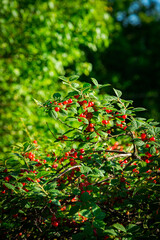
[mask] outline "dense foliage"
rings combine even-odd
[[[27,131],[32,137],[34,133],[33,126],[40,132],[43,125],[43,119],[41,115],[35,114],[35,110],[33,98],[40,98],[43,102],[46,97],[49,97],[50,91],[54,91],[59,88],[58,75],[62,75],[74,73],[88,75],[92,69],[91,63],[87,61],[86,54],[87,48],[94,52],[108,46],[108,33],[110,26],[110,17],[107,12],[106,2],[99,0],[76,0],[74,3],[70,0],[16,0],[12,1],[8,0],[2,0],[0,3],[0,22],[1,26],[0,43],[0,47],[1,91],[1,97],[2,107],[1,112],[2,120],[1,124],[3,140],[1,143],[1,149],[6,152],[9,146],[17,141],[24,141],[28,136]],[[47,135],[42,138],[48,138]]]
[[[145,110],[141,108],[133,108],[131,100],[125,100],[121,98],[122,92],[114,89],[115,95],[108,95],[102,96],[98,94],[99,90],[107,85],[101,85],[93,78],[94,87],[87,83],[81,84],[77,83],[78,76],[73,76],[69,78],[61,77],[63,84],[70,90],[65,97],[58,93],[54,93],[53,97],[43,103],[37,101],[38,105],[52,118],[59,122],[60,126],[48,124],[51,140],[50,145],[46,146],[44,151],[36,141],[16,145],[12,154],[6,156],[1,167],[1,188],[0,199],[2,212],[1,227],[2,239],[111,239],[134,240],[151,239],[158,239],[160,210],[159,202],[160,198],[159,188],[160,180],[159,174],[160,170],[160,128],[157,122],[138,117],[137,112]]]

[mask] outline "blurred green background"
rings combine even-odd
[[[54,92],[63,91],[67,91],[66,86],[61,84],[57,77],[62,75],[69,76],[74,74],[81,75],[80,80],[89,82],[91,77],[95,78],[101,83],[111,83],[112,86],[123,91],[123,98],[135,100],[133,105],[145,107],[149,110],[141,116],[151,118],[160,121],[160,96],[159,92],[160,86],[160,0],[140,0],[136,1],[130,0],[77,0],[73,1],[69,0],[0,0],[0,59],[1,103],[1,143],[0,147],[3,153],[2,156],[11,149],[11,146],[24,141],[36,139],[50,143],[51,135],[47,128],[46,121],[51,124],[54,120],[50,119],[38,108],[33,99],[41,101],[46,100],[52,96]],[[107,93],[112,92],[110,87]]]

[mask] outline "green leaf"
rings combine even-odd
[[[80,196],[81,201],[86,202],[90,200],[91,198],[91,197],[88,192],[84,192],[81,196],[81,198]]]
[[[74,113],[77,114],[77,109],[73,107],[70,107],[69,110]]]
[[[55,93],[54,92],[53,97],[55,100],[59,100],[61,98],[61,94],[59,93]]]
[[[60,114],[64,115],[62,116],[67,116],[68,115],[68,111],[67,111],[63,109],[61,109]]]
[[[89,112],[94,112],[94,109],[92,107],[88,107],[87,110]]]
[[[95,78],[91,78],[92,81],[94,85],[98,87],[99,86],[98,82]]]
[[[114,91],[117,97],[120,98],[122,96],[122,92],[119,90],[113,88]]]
[[[69,117],[64,120],[66,121],[68,122],[69,121],[77,121],[77,119],[73,117]]]
[[[92,172],[91,168],[84,165],[82,165],[81,168],[80,168],[82,173],[85,173]]]
[[[71,85],[74,89],[75,88],[79,87],[79,84],[77,83],[71,83]]]
[[[156,153],[156,149],[153,145],[150,149],[150,152],[152,155]]]
[[[15,186],[13,186],[13,185],[9,183],[5,183],[5,185],[8,189],[15,190]]]
[[[99,89],[112,85],[110,84],[105,84],[103,85],[99,85]]]
[[[134,108],[133,111],[146,111],[146,109],[141,107],[136,107],[138,108]]]
[[[49,116],[55,119],[57,119],[58,115],[56,111],[51,110],[50,112],[49,110]]]
[[[49,175],[49,172],[45,171],[43,171],[39,172],[36,176],[36,178],[39,178],[46,175]]]
[[[91,84],[87,83],[86,82],[83,86],[83,88],[90,88],[91,86]]]
[[[114,224],[112,226],[117,229],[121,231],[126,232],[126,230],[124,226],[118,223]]]
[[[108,229],[104,231],[105,233],[105,234],[113,236],[117,236],[117,234],[114,229]]]
[[[138,230],[139,230],[139,226],[138,226],[135,224],[129,224],[126,228],[128,233],[129,232],[133,232],[133,233]]]
[[[78,75],[74,75],[70,77],[69,80],[70,81],[74,81],[80,78],[79,77]]]
[[[64,81],[68,81],[68,79],[64,76],[59,76],[58,78]]]
[[[61,206],[61,203],[58,201],[60,200],[58,200],[54,198],[55,199],[51,199],[53,204],[55,204],[57,206]]]
[[[135,140],[134,138],[134,143],[138,146],[143,146],[145,143],[141,140],[136,138]]]
[[[33,99],[38,106],[42,106],[43,104],[39,101],[33,98]]]
[[[72,206],[69,212],[69,215],[73,215],[72,216],[78,212],[79,210],[79,205],[76,204],[75,206]]]

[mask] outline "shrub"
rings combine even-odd
[[[87,239],[121,239],[125,240],[158,239],[160,209],[158,203],[160,197],[159,188],[160,179],[158,174],[160,170],[159,155],[160,142],[159,138],[160,130],[159,124],[151,119],[147,120],[137,117],[136,112],[146,110],[142,108],[133,108],[131,100],[125,100],[121,98],[121,91],[114,89],[115,96],[105,95],[103,99],[98,93],[101,88],[108,85],[99,85],[96,79],[92,79],[94,87],[87,83],[81,84],[77,82],[78,76],[73,76],[69,78],[59,77],[71,90],[64,99],[59,93],[54,93],[53,98],[48,100],[44,103],[37,102],[42,109],[51,117],[59,121],[63,128],[57,129],[56,135],[52,130],[53,126],[48,126],[52,139],[52,145],[44,148],[39,146],[35,139],[32,143],[16,144],[13,153],[4,160],[1,166],[1,205],[2,209],[1,230],[3,238],[8,239]]]

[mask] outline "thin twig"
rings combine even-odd
[[[54,138],[57,140],[56,136],[54,134],[49,127],[48,123],[46,122],[47,125],[49,130]]]
[[[47,184],[51,182],[55,181],[65,174],[66,173],[73,169],[81,167],[81,165],[78,165],[71,167],[67,169],[61,173],[55,178],[51,180],[48,182],[47,183]]]

